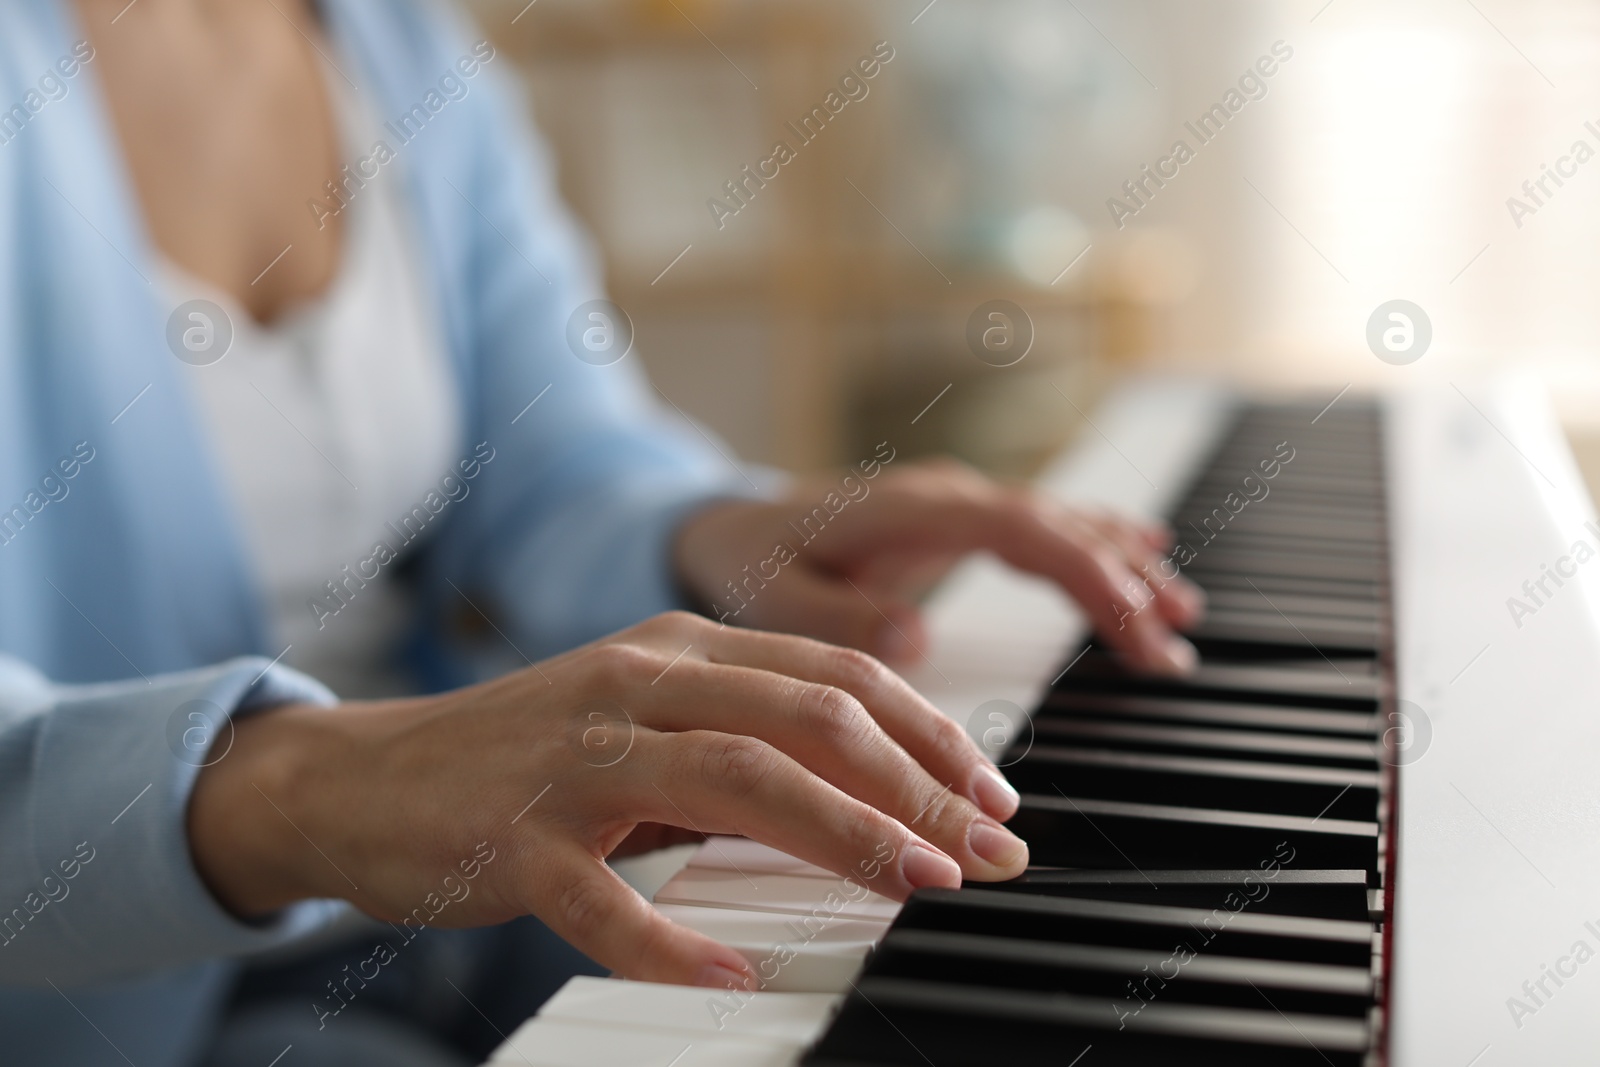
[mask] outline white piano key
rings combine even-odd
[[[539,1010],[541,1018],[632,1026],[653,1030],[681,1031],[691,1035],[746,1037],[798,1046],[809,1045],[826,1027],[843,998],[837,994],[764,992],[733,995],[703,988],[579,976],[572,979]]]
[[[709,837],[697,850],[687,865],[700,868],[741,871],[747,874],[787,874],[832,879],[838,879],[837,875],[823,868],[788,855],[778,850],[747,838],[717,835]]]
[[[657,893],[655,899],[658,904],[681,904],[798,915],[836,915],[852,918],[891,921],[898,912],[900,903],[839,878],[826,879],[780,874],[743,874],[733,871],[688,867],[673,878]]]
[[[687,844],[659,849],[642,855],[609,859],[608,863],[621,878],[647,899],[652,899],[654,895],[671,877],[688,864],[700,848],[700,844]]]
[[[638,1028],[611,1022],[577,1021],[540,1016],[524,1024],[496,1051],[490,1063],[494,1065],[520,1064],[524,1067],[688,1067],[793,1067],[800,1050],[792,1043],[718,1034],[710,1035]]]
[[[839,916],[821,917],[659,903],[657,909],[671,920],[701,932],[738,951],[751,964],[768,992],[835,993],[846,991],[872,948],[880,941],[889,926],[888,922]]]

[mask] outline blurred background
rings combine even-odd
[[[563,192],[603,247],[613,296],[634,318],[639,351],[664,395],[754,459],[805,471],[865,457],[886,436],[905,454],[945,449],[1003,476],[1024,477],[1080,429],[1083,412],[1123,375],[1199,375],[1332,397],[1342,388],[1448,379],[1469,390],[1504,369],[1545,378],[1593,487],[1600,468],[1599,162],[1572,156],[1578,140],[1600,151],[1600,4],[1570,0],[1258,0],[472,0],[471,9],[526,82],[530,103],[560,162]],[[1416,364],[1390,366],[1366,347],[1367,319],[1381,302],[1412,300],[1432,319],[1433,345]],[[975,311],[992,300],[1011,301],[1033,326],[1027,358],[1005,368],[977,359],[966,335]],[[894,56],[806,143],[794,129],[880,41]],[[795,153],[764,186],[745,178],[781,140]],[[1219,103],[1228,114],[1220,133],[1199,119]],[[1566,176],[1523,191],[1567,156]],[[1177,168],[1159,189],[1141,169]],[[1193,158],[1160,164],[1182,138]]]

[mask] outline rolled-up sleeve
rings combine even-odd
[[[263,949],[296,938],[329,922],[347,906],[333,901],[305,901],[260,922],[244,923],[222,908],[200,878],[190,855],[185,810],[200,769],[228,757],[233,717],[286,702],[334,703],[332,693],[311,678],[253,657],[170,675],[88,686],[58,686],[15,658],[0,657],[0,983],[18,986],[89,983]]]

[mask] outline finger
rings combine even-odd
[[[727,630],[709,640],[707,654],[714,662],[733,663],[783,674],[843,690],[858,699],[883,731],[932,777],[973,802],[996,820],[1008,820],[1018,808],[1018,795],[964,730],[915,691],[901,676],[863,652],[796,637],[752,631]]]
[[[926,634],[918,608],[879,588],[867,589],[864,585],[821,575],[796,567],[784,576],[785,585],[781,606],[781,620],[771,613],[779,608],[776,601],[762,601],[758,596],[729,621],[764,628],[777,628],[834,644],[862,650],[903,667],[917,661],[926,645]]]
[[[655,772],[647,787],[629,801],[652,809],[649,818],[686,824],[702,831],[744,835],[834,872],[893,899],[904,900],[915,888],[960,886],[961,870],[954,860],[899,821],[822,780],[776,748],[754,737],[704,731],[647,735],[641,754]]]
[[[573,843],[561,842],[540,854],[537,875],[539,900],[529,909],[544,919],[554,932],[594,960],[626,978],[691,985],[752,990],[757,988],[756,977],[742,956],[710,938],[669,921],[599,859]]]
[[[1139,668],[1163,674],[1182,674],[1192,670],[1198,658],[1192,645],[1175,634],[1159,612],[1145,610],[1153,600],[1148,585],[1130,569],[1121,551],[1068,516],[1042,505],[1029,494],[1014,494],[1007,500],[980,507],[967,506],[964,520],[980,541],[1012,565],[1056,580],[1085,611],[1100,638]]]
[[[1173,625],[1160,609],[1157,595],[1129,569],[1118,560],[1106,564],[1112,582],[1127,593],[1128,599],[1134,606],[1131,611],[1121,607],[1115,608],[1115,628],[1103,621],[1096,623],[1097,636],[1136,668],[1158,674],[1183,675],[1193,670],[1198,663],[1198,653],[1192,644],[1175,632]]]
[[[1128,567],[1121,553],[1100,536],[1087,536],[1083,524],[1068,522],[1067,513],[1030,493],[1002,488],[985,480],[946,472],[942,477],[907,478],[892,498],[894,506],[860,512],[854,536],[867,542],[893,542],[905,550],[959,550],[988,549],[1015,567],[1052,579],[1080,604],[1103,639],[1137,668],[1177,675],[1192,669],[1197,657],[1193,647],[1176,635],[1158,612],[1143,612],[1150,598],[1142,581]]]
[[[1017,875],[1026,845],[951,787],[948,779],[936,779],[885,732],[861,702],[843,689],[748,667],[685,661],[673,670],[671,690],[658,691],[633,705],[642,724],[659,731],[712,731],[726,735],[744,735],[771,746],[810,774],[899,821],[957,861],[966,877],[989,882]]]
[[[1151,547],[1150,530],[1114,516],[1084,514],[1075,516],[1100,536],[1113,544],[1123,555],[1130,568],[1138,574],[1155,596],[1155,607],[1170,625],[1182,628],[1193,626],[1204,615],[1205,597],[1199,587],[1181,574],[1168,555]]]

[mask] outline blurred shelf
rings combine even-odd
[[[800,471],[849,462],[877,419],[898,425],[909,446],[961,449],[960,419],[982,410],[985,391],[1012,389],[965,349],[966,320],[982,303],[1002,298],[1025,308],[1046,343],[1011,380],[1136,346],[1143,303],[1103,280],[1092,256],[1056,286],[1037,287],[991,265],[972,263],[919,232],[912,207],[899,205],[884,147],[894,144],[897,96],[911,91],[903,63],[873,85],[871,106],[850,108],[751,200],[757,218],[741,213],[725,234],[707,225],[705,195],[784,132],[786,121],[810,111],[878,38],[877,9],[846,0],[549,0],[477,0],[472,5],[499,49],[527,75],[536,112],[556,152],[563,192],[600,242],[614,298],[637,319],[642,356],[662,390],[753,457]],[[968,396],[907,432],[895,397],[918,398],[955,378],[974,384]],[[1036,432],[1020,433],[1021,418],[1000,466],[1017,466]]]

